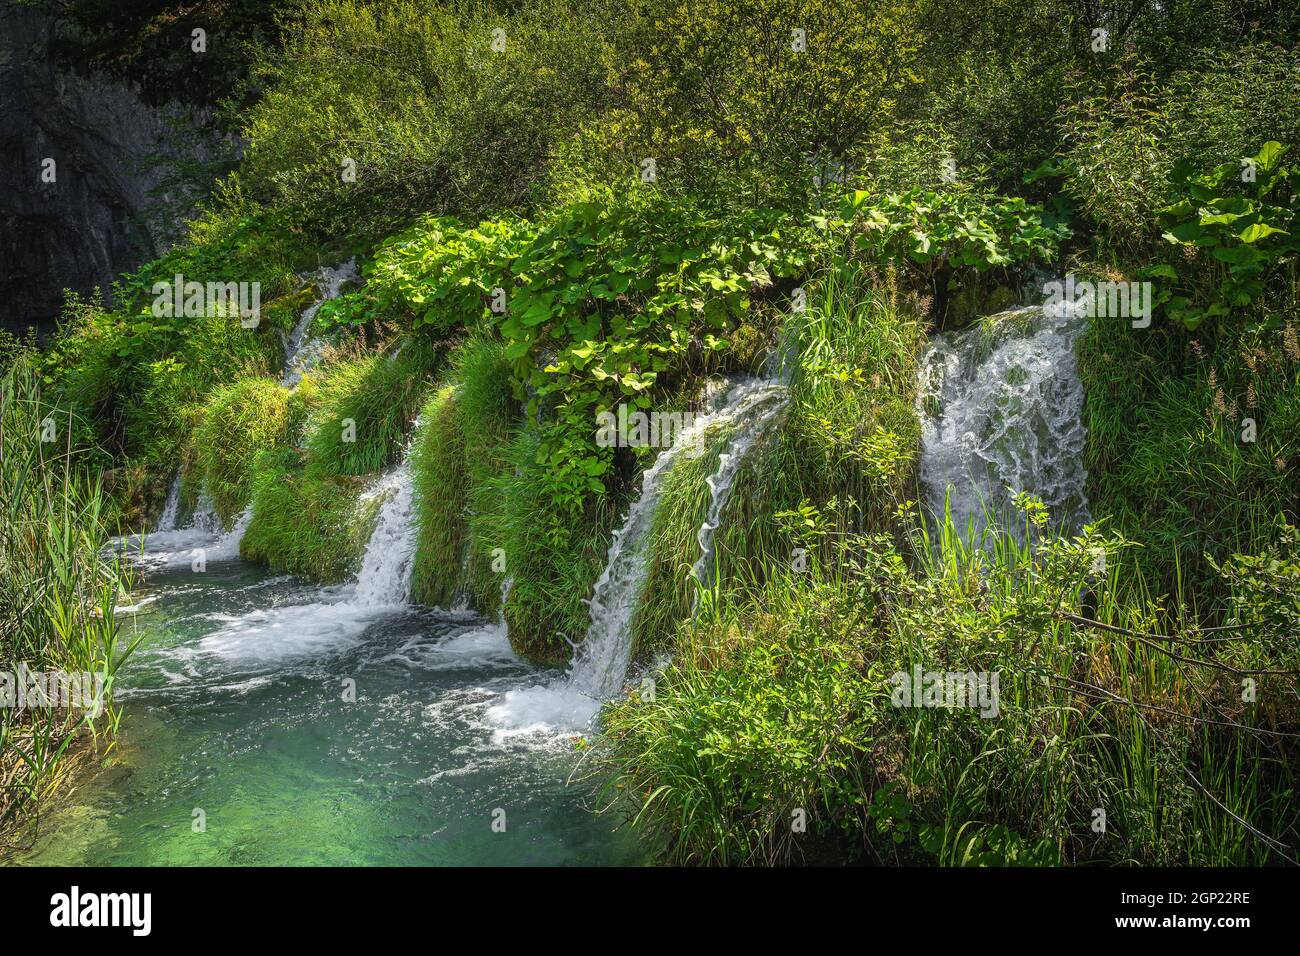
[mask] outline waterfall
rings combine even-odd
[[[175,530],[179,507],[181,484],[179,472],[174,478],[170,486],[163,510],[154,529],[155,533]]]
[[[381,495],[385,496],[374,530],[366,547],[352,602],[364,606],[396,606],[408,603],[410,595],[410,580],[416,541],[416,528],[413,512],[413,484],[408,461],[404,459],[400,465],[381,480],[368,495],[371,499]]]
[[[317,273],[322,295],[316,302],[305,310],[290,336],[285,351],[285,368],[281,384],[291,388],[296,387],[305,372],[310,369],[318,357],[323,347],[322,340],[309,338],[311,326],[323,303],[338,297],[344,283],[357,277],[354,258],[333,268],[323,268]]]
[[[251,523],[253,515],[251,504],[238,516],[231,530],[220,535],[216,542],[209,548],[207,553],[209,558],[217,560],[237,558],[243,537]]]
[[[200,495],[194,511],[186,528],[215,534],[220,531],[220,524],[216,513],[215,506],[208,494],[204,490]]]
[[[766,390],[756,395],[750,408],[758,409],[756,413],[745,419],[725,452],[720,454],[716,472],[706,480],[711,496],[708,513],[696,536],[702,552],[691,570],[694,578],[707,589],[713,582],[713,540],[724,510],[729,500],[733,481],[753,445],[766,433],[770,423],[784,412],[788,403],[788,393],[784,386],[768,383]],[[700,592],[696,591],[695,602],[697,607]]]
[[[1083,309],[1075,305],[1049,308],[1033,306],[981,319],[975,327],[934,336],[919,368],[918,411],[922,425],[921,478],[931,516],[942,521],[946,496],[955,527],[964,535],[969,525],[978,533],[984,526],[986,513],[999,518],[1009,509],[1012,492],[1030,492],[1047,504],[1055,525],[1075,530],[1089,519],[1083,456],[1087,432],[1081,418],[1084,395],[1074,351],[1075,341],[1088,324]],[[1014,534],[1019,532],[1018,522],[1007,522]]]
[[[698,449],[706,432],[714,425],[729,423],[760,412],[743,434],[754,433],[741,449],[733,442],[733,458],[738,466],[742,455],[772,419],[774,398],[785,393],[783,387],[768,379],[756,379],[733,384],[719,408],[695,418],[691,425],[678,434],[673,445],[659,454],[652,466],[643,473],[641,493],[631,506],[621,528],[614,533],[605,568],[595,586],[590,603],[591,618],[585,639],[576,651],[569,675],[569,685],[588,697],[601,701],[620,690],[632,654],[631,620],[637,606],[645,576],[645,539],[652,525],[665,478],[672,464],[686,453]],[[719,515],[731,480],[729,475],[715,489],[715,504],[720,494],[724,497],[718,507]]]

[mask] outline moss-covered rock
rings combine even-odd
[[[253,484],[253,517],[240,545],[242,558],[323,583],[340,583],[356,573],[376,519],[379,501],[371,502],[368,507],[357,504],[364,480],[350,477],[319,477],[304,470],[301,452],[293,449],[280,449],[258,457]]]
[[[207,407],[194,439],[195,453],[203,484],[211,498],[218,516],[224,526],[229,527],[237,515],[250,503],[253,487],[253,463],[258,454],[283,442],[287,434],[289,390],[267,378],[249,377],[240,379],[218,391]]]

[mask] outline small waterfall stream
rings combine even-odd
[[[582,728],[590,722],[603,702],[622,688],[633,650],[632,619],[640,598],[646,571],[645,545],[670,467],[684,455],[697,452],[714,426],[741,422],[741,431],[732,441],[729,458],[711,485],[714,497],[709,523],[716,525],[736,470],[759,436],[767,431],[785,404],[785,387],[772,379],[754,379],[734,383],[711,410],[696,417],[642,475],[641,493],[630,506],[621,527],[614,532],[605,568],[596,583],[589,603],[592,617],[584,640],[578,647],[567,675],[550,684],[509,691],[488,713],[495,723],[519,734],[541,729]]]
[[[1073,304],[1050,308],[1036,305],[981,319],[975,327],[935,335],[919,366],[918,411],[922,425],[921,477],[931,518],[942,520],[946,502],[956,528],[964,535],[970,527],[977,534],[985,525],[987,516],[1004,517],[1015,492],[1032,492],[1048,506],[1054,525],[1074,531],[1089,519],[1084,460],[1086,432],[1082,417],[1084,395],[1073,346],[1088,323],[1083,309]],[[1007,522],[1012,533],[1019,533],[1019,522]]]
[[[305,310],[290,336],[285,349],[285,366],[282,383],[285,387],[295,388],[305,372],[312,367],[323,349],[323,341],[309,337],[311,326],[323,303],[339,297],[343,284],[358,277],[354,258],[334,267],[323,267],[317,276],[321,294],[320,298]]]
[[[726,451],[720,454],[717,471],[706,480],[711,497],[707,515],[696,536],[702,552],[692,568],[692,576],[705,588],[712,587],[714,568],[714,537],[730,497],[733,482],[752,447],[768,430],[772,422],[784,413],[788,405],[788,391],[784,386],[769,382],[767,391],[757,396],[753,403],[754,414],[743,420],[738,432],[732,439]],[[695,593],[695,603],[698,607],[700,591]]]
[[[355,604],[368,607],[399,606],[409,603],[412,565],[416,542],[416,527],[413,514],[413,484],[409,464],[404,458],[400,465],[378,483],[368,496],[386,495],[365,551],[352,600]]]
[[[174,478],[170,486],[163,510],[154,528],[154,532],[163,532],[176,530],[180,499],[181,481],[179,472]]]

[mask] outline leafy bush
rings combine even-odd
[[[274,207],[300,210],[321,238],[339,232],[375,240],[430,210],[474,217],[529,205],[540,187],[550,149],[586,119],[599,113],[611,94],[603,82],[600,48],[630,15],[624,5],[583,0],[541,0],[523,5],[464,3],[438,8],[408,0],[332,0],[306,5],[291,22],[285,50],[268,49],[256,72],[266,94],[246,115],[242,132],[249,145],[237,182],[247,194]]]
[[[913,189],[901,194],[877,195],[857,189],[843,203],[842,216],[862,238],[864,248],[881,259],[905,262],[918,274],[924,287],[935,294],[934,313],[941,319],[947,314],[949,300],[965,284],[976,284],[973,275],[1035,261],[1052,261],[1069,231],[1063,224],[1046,222],[1043,210],[1018,197],[1005,197],[958,187],[935,190]]]
[[[499,331],[530,418],[544,408],[551,413],[541,423],[537,479],[545,483],[552,504],[549,523],[557,537],[592,496],[603,496],[614,453],[595,444],[597,416],[625,399],[638,408],[649,408],[660,384],[684,373],[691,354],[720,355],[729,347],[726,336],[748,312],[752,293],[807,266],[819,242],[815,232],[770,209],[721,216],[651,188],[609,205],[577,204],[564,207],[535,227],[523,222],[488,223],[466,230],[445,219],[428,220],[379,249],[371,275],[377,300],[399,302],[415,316],[414,325],[442,331],[468,321],[482,321]]]
[[[1210,173],[1196,175],[1186,165],[1176,168],[1171,177],[1181,198],[1157,214],[1164,238],[1182,253],[1169,262],[1148,266],[1140,274],[1164,279],[1154,298],[1170,318],[1193,330],[1205,319],[1227,317],[1234,310],[1251,306],[1264,296],[1270,280],[1288,292],[1295,281],[1295,258],[1300,249],[1300,200],[1288,181],[1294,168],[1279,164],[1286,147],[1271,140],[1254,157],[1219,165]]]
[[[619,93],[614,108],[589,122],[573,140],[563,144],[554,170],[560,194],[585,196],[584,187],[617,185],[647,174],[647,158],[653,162],[655,180],[670,190],[713,198],[742,210],[761,206],[804,211],[825,190],[840,191],[864,147],[876,141],[899,99],[916,81],[915,66],[920,39],[914,28],[916,3],[833,0],[704,0],[692,4],[652,3],[608,47],[603,58],[607,85]]]

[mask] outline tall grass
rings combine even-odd
[[[203,420],[193,439],[204,486],[212,500],[218,517],[227,528],[251,501],[254,460],[259,453],[285,440],[289,426],[289,390],[268,378],[246,377],[219,389],[204,409]]]
[[[85,477],[78,467],[82,451],[73,443],[71,420],[43,399],[37,374],[21,359],[0,380],[0,669],[12,677],[20,664],[32,671],[90,674],[104,683],[102,707],[88,710],[30,703],[26,707],[0,706],[0,840],[19,833],[36,819],[41,801],[58,788],[89,743],[112,747],[121,716],[111,697],[117,673],[135,645],[126,643],[115,615],[116,598],[131,587],[129,570],[118,560],[104,557],[106,504],[99,481]]]
[[[429,375],[440,359],[431,347],[412,338],[404,340],[395,354],[379,353],[344,359],[325,366],[315,378],[318,393],[310,424],[308,469],[317,476],[367,475],[380,471],[396,463],[406,445],[411,427],[427,391]]]
[[[1295,662],[1263,631],[1206,632],[1193,620],[1162,614],[1114,561],[1126,544],[1093,530],[1074,540],[1027,544],[995,527],[971,545],[950,524],[913,537],[915,570],[885,534],[843,543],[839,560],[797,576],[776,569],[760,584],[735,591],[678,634],[678,656],[658,680],[656,695],[627,698],[606,710],[613,788],[639,797],[639,819],[677,862],[766,863],[817,859],[827,846],[877,862],[1257,865],[1296,859],[1297,851]],[[922,670],[999,674],[998,713],[992,720],[973,709],[891,706],[891,677]],[[1260,681],[1257,701],[1243,701],[1242,678]],[[802,810],[806,832],[791,825]]]

